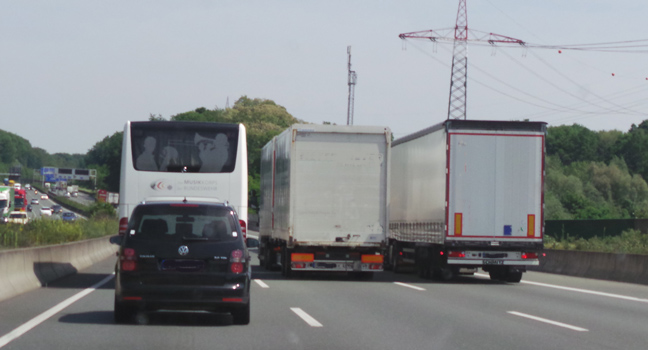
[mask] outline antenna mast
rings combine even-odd
[[[348,96],[347,122],[347,125],[353,125],[354,103],[354,95],[355,85],[357,80],[357,76],[355,71],[351,70],[351,46],[347,46],[348,60],[348,85],[349,89]]]

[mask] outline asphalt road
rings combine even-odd
[[[380,273],[373,281],[357,281],[346,277],[318,275],[286,280],[278,273],[261,270],[253,250],[252,318],[249,326],[233,326],[228,314],[170,313],[151,314],[144,325],[114,325],[113,320],[113,281],[110,276],[116,261],[113,257],[51,285],[0,303],[0,349],[69,349],[73,348],[108,349],[123,348],[136,349],[417,349],[646,349],[648,345],[648,286],[594,280],[531,272],[525,274],[521,284],[492,282],[482,273],[447,283],[419,279],[413,274]],[[87,294],[38,323],[29,321],[84,290]],[[105,279],[110,279],[95,290],[85,289]]]

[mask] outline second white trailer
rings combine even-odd
[[[292,271],[334,271],[355,272],[369,274],[383,269],[383,252],[388,225],[387,205],[389,194],[388,186],[391,132],[385,127],[321,125],[309,125],[297,124],[286,130],[263,147],[261,162],[261,202],[259,236],[260,243],[259,256],[261,265],[271,269],[280,265],[285,276]]]
[[[527,266],[539,265],[538,255],[543,246],[543,195],[546,122],[521,122],[449,120],[392,142],[390,220],[390,229],[387,253],[387,265],[397,270],[406,265],[414,265],[423,277],[432,274],[448,279],[457,273],[473,271],[479,267],[488,272],[493,279],[518,282]]]

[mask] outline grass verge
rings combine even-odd
[[[545,249],[569,250],[599,252],[629,254],[637,254],[648,255],[648,234],[641,233],[639,230],[628,230],[623,232],[620,236],[606,237],[595,237],[588,239],[570,237],[568,234],[563,237],[557,239],[549,236],[545,236],[544,243]]]

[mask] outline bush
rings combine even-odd
[[[544,243],[546,249],[569,250],[612,253],[631,254],[637,254],[648,255],[648,235],[636,230],[631,229],[622,232],[620,236],[595,237],[588,239],[570,237],[568,234],[558,239],[549,236],[545,236]]]
[[[48,219],[32,220],[27,225],[11,224],[0,225],[0,249],[9,249],[31,247],[66,243],[71,242],[117,234],[118,230],[118,222],[113,218],[93,218],[86,220],[80,219],[74,222],[66,222],[59,220]]]

